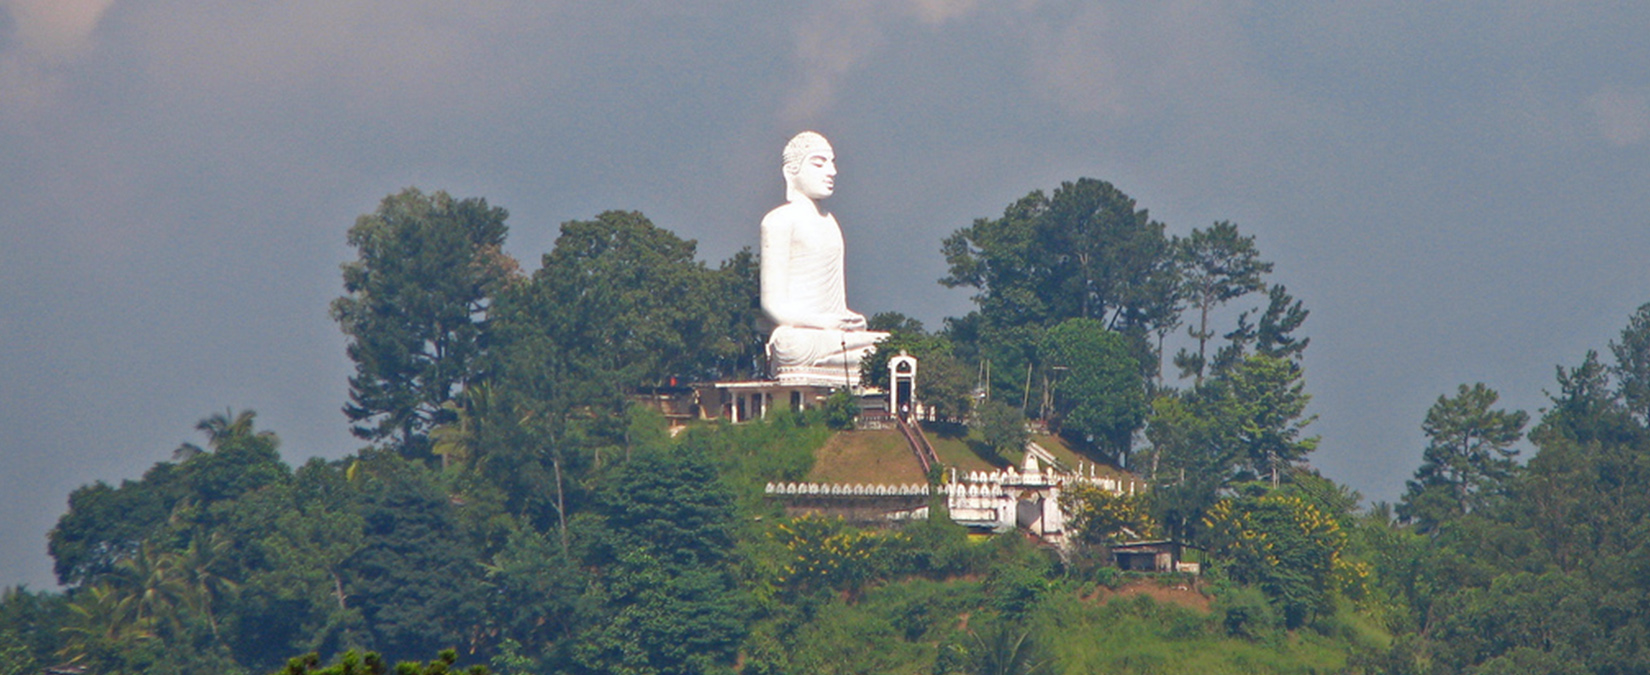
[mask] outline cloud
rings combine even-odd
[[[907,0],[903,2],[884,2],[876,0],[844,0],[818,9],[800,17],[794,28],[795,57],[799,77],[780,114],[782,121],[793,126],[810,126],[820,112],[829,108],[835,99],[837,90],[847,76],[887,44],[890,30],[904,27],[914,21],[931,29],[972,14],[978,4],[973,0]]]
[[[15,48],[36,57],[57,58],[73,55],[85,47],[98,21],[112,4],[114,0],[0,0],[0,6],[11,18],[15,25]]]
[[[114,0],[0,0],[0,12],[7,18],[12,29],[9,42],[0,43],[0,111],[16,114],[37,111],[51,100],[59,85],[57,71],[73,61],[90,47],[94,29]]]
[[[974,0],[911,0],[908,10],[925,23],[936,24],[967,15],[974,10],[978,3]]]
[[[554,9],[498,0],[465,3],[459,11],[444,3],[377,0],[293,0],[279,3],[228,3],[195,9],[189,22],[172,20],[181,7],[169,2],[145,8],[134,20],[153,81],[175,88],[220,90],[225,87],[285,92],[326,82],[341,83],[355,93],[393,91],[427,99],[438,97],[448,86],[491,72],[480,65],[491,47],[508,42],[522,25],[539,25],[538,17],[526,16]]]
[[[1180,0],[1154,5],[1140,11],[1117,12],[1105,5],[1086,5],[1069,14],[1048,13],[1038,19],[1031,42],[1037,66],[1033,74],[1044,84],[1040,89],[1054,103],[1076,114],[1108,116],[1122,121],[1152,119],[1215,97],[1242,97],[1242,90],[1257,85],[1242,67],[1245,46],[1238,30],[1237,10],[1223,0]]]
[[[1592,113],[1599,133],[1608,143],[1618,146],[1628,146],[1642,144],[1650,135],[1650,99],[1644,91],[1631,91],[1607,86],[1586,99],[1585,106]]]

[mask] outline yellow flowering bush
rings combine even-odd
[[[796,592],[807,592],[822,589],[831,589],[856,591],[875,577],[895,541],[906,536],[899,533],[882,533],[851,528],[841,519],[810,514],[777,524],[768,534],[785,549],[785,562],[778,572],[777,586]]]
[[[1370,572],[1364,564],[1342,560],[1348,537],[1338,521],[1305,499],[1289,494],[1271,494],[1263,496],[1223,499],[1208,511],[1203,523],[1210,546],[1225,574],[1235,582],[1257,585],[1282,611],[1289,627],[1299,627],[1317,613],[1329,610],[1332,591],[1359,594]]]
[[[1152,538],[1158,535],[1159,527],[1151,516],[1145,493],[1134,495],[1118,495],[1094,485],[1078,483],[1067,486],[1060,496],[1061,506],[1070,517],[1068,525],[1080,540],[1090,543],[1118,542],[1133,538]]]

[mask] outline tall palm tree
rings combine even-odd
[[[137,597],[119,592],[111,585],[102,584],[85,588],[78,593],[75,600],[69,603],[70,621],[62,630],[67,638],[57,655],[69,662],[77,662],[89,655],[155,638],[152,621],[142,616],[138,609]]]
[[[186,549],[180,553],[171,554],[175,560],[172,570],[175,575],[174,583],[181,589],[180,600],[187,609],[206,620],[215,641],[220,639],[219,626],[215,616],[213,599],[238,594],[240,585],[218,574],[215,569],[223,552],[229,548],[230,542],[214,531],[206,537],[206,543],[203,547],[200,537],[193,538]]]
[[[215,413],[199,421],[195,428],[207,434],[209,447],[216,451],[232,441],[254,438],[273,441],[277,436],[271,431],[254,431],[256,411],[249,409],[236,413],[227,407],[224,414]]]
[[[237,413],[227,407],[224,413],[215,413],[199,421],[195,428],[207,435],[209,450],[217,451],[228,445],[247,440],[257,440],[277,444],[278,439],[275,433],[270,431],[255,431],[255,423],[256,411],[249,409]],[[208,451],[195,444],[185,442],[173,451],[172,457],[175,462],[184,462]]]
[[[152,541],[144,541],[137,554],[118,562],[113,591],[123,594],[134,603],[133,608],[139,618],[149,622],[152,627],[165,626],[175,631],[183,627],[179,611],[186,588],[179,578],[179,559],[177,554],[159,549]]]

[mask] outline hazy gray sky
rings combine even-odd
[[[1255,237],[1282,282],[1311,309],[1307,375],[1322,444],[1311,463],[1374,499],[1395,499],[1420,459],[1420,418],[1437,395],[1476,380],[1502,391],[1506,405],[1536,413],[1557,366],[1604,348],[1650,291],[1650,4],[1514,1],[1438,3],[1111,2],[880,0],[806,3],[315,0],[213,3],[185,0],[0,0],[0,454],[0,584],[52,584],[44,537],[79,484],[134,478],[194,434],[194,422],[216,410],[254,408],[292,463],[356,450],[341,412],[350,367],[326,304],[340,293],[345,230],[384,196],[408,185],[484,198],[511,211],[509,251],[533,268],[563,221],[632,208],[699,244],[712,263],[756,241],[759,217],[783,198],[777,156],[791,133],[812,127],[832,138],[842,169],[832,206],[848,236],[850,304],[862,311],[900,310],[930,323],[968,310],[967,293],[940,288],[942,237],[1032,191],[1087,175],[1113,182],[1178,234],[1227,218]]]

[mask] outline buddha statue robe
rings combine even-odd
[[[773,327],[767,346],[769,375],[783,382],[826,384],[858,384],[860,360],[888,333],[865,330],[862,316],[848,310],[845,298],[844,241],[833,216],[818,217],[788,206],[777,209],[764,220],[762,250],[763,309]],[[772,274],[782,268],[783,274]]]

